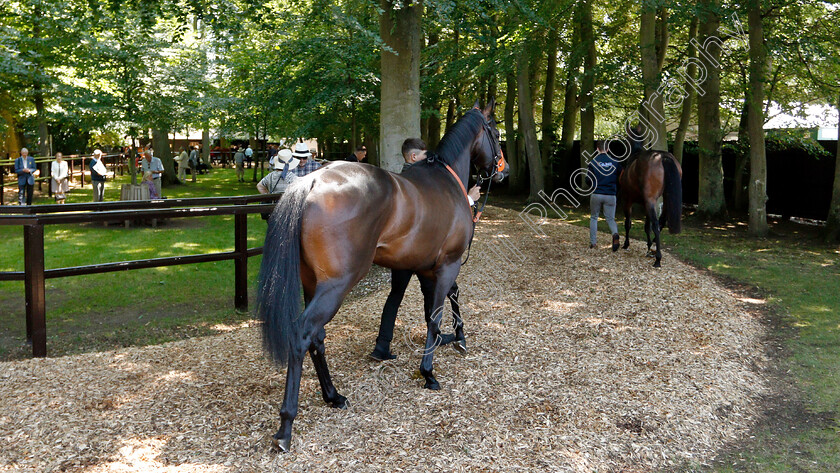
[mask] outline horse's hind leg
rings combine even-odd
[[[653,242],[651,236],[651,229],[652,221],[655,221],[655,214],[653,215],[653,219],[651,218],[650,211],[646,208],[645,225],[644,229],[646,234],[647,246],[647,251],[646,256],[651,257],[653,253],[651,249]]]
[[[331,380],[325,356],[325,347],[324,343],[325,335],[325,330],[322,328],[316,336],[309,348],[309,353],[316,371],[322,391],[322,396],[325,402],[336,408],[344,409],[346,406],[346,398],[338,393]]]
[[[303,323],[298,337],[290,348],[284,398],[281,408],[281,425],[274,437],[277,447],[283,451],[289,451],[291,440],[292,426],[298,410],[300,381],[303,359],[306,353],[314,345],[318,347],[317,341],[324,330],[324,325],[336,314],[346,292],[347,281],[334,281],[327,290],[317,289],[313,298],[306,297],[309,301],[301,316]],[[319,380],[325,375],[323,379],[331,386],[323,351],[319,351],[317,356],[316,369],[320,366],[324,369],[323,373],[319,370]],[[332,387],[329,402],[340,407],[342,397]],[[327,396],[325,392],[324,396],[326,401]]]
[[[651,205],[648,205],[647,211],[651,225],[654,235],[654,239],[656,244],[655,259],[654,267],[660,267],[661,256],[660,241],[660,232],[661,228],[658,220],[656,217],[656,213],[655,204]],[[650,246],[650,242],[648,252],[651,253]]]

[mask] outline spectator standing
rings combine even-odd
[[[264,177],[256,186],[258,191],[262,194],[284,192],[287,186],[293,182],[298,176],[293,172],[299,165],[301,161],[293,157],[291,150],[284,149],[279,151],[277,158],[275,160],[273,171]]]
[[[361,145],[356,148],[353,154],[349,155],[345,160],[353,162],[365,162],[367,151],[365,145]]]
[[[599,214],[602,208],[608,225],[612,235],[612,252],[618,251],[619,245],[619,235],[615,220],[616,202],[616,194],[619,176],[622,168],[621,164],[605,153],[603,141],[598,141],[597,146],[598,155],[590,161],[588,167],[587,178],[595,188],[590,197],[590,208],[591,212],[590,223],[590,248],[596,248],[597,229]]]
[[[30,156],[27,148],[22,148],[20,152],[20,157],[16,158],[14,164],[15,173],[17,174],[19,191],[18,200],[20,205],[32,205],[32,201],[34,189],[34,180],[40,173],[37,168],[34,158]]]
[[[189,157],[183,145],[180,149],[180,153],[176,161],[178,165],[177,177],[180,182],[186,182],[186,171],[188,164]]]
[[[104,201],[104,191],[107,172],[102,157],[102,150],[96,149],[89,163],[89,167],[91,176],[91,180],[93,188],[93,202],[100,202]]]
[[[244,166],[243,164],[245,156],[241,149],[236,149],[236,153],[234,155],[234,159],[236,168],[236,172],[239,183],[244,182]]]
[[[253,157],[253,150],[249,144],[245,150],[244,153],[245,159],[247,162],[247,167],[250,169]]]
[[[190,148],[191,150],[188,163],[191,173],[192,178],[192,182],[196,182],[196,176],[198,167],[199,155],[199,146],[195,146]]]
[[[309,158],[311,157],[311,153],[305,143],[297,143],[292,156],[299,159],[300,161],[299,165],[294,169],[294,173],[299,177],[302,177],[320,168],[322,166],[315,161]]]
[[[164,168],[160,159],[154,156],[149,151],[145,151],[143,160],[141,160],[141,168],[144,173],[148,172],[152,172],[152,179],[157,191],[157,195],[162,199],[162,192],[161,177],[164,171]]]
[[[273,168],[275,158],[278,152],[278,148],[277,146],[272,144],[273,145],[269,145],[268,152],[268,160],[270,168]]]
[[[51,164],[51,190],[57,204],[65,204],[66,194],[69,191],[69,183],[68,178],[69,174],[67,162],[63,160],[63,153],[59,152],[56,152],[55,159]]]

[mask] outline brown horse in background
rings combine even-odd
[[[262,321],[265,346],[277,364],[287,366],[285,393],[281,411],[281,425],[274,438],[279,449],[289,451],[293,422],[297,413],[302,363],[307,350],[315,367],[325,402],[337,408],[345,408],[346,398],[338,393],[331,380],[325,357],[325,326],[335,315],[347,294],[368,272],[372,263],[388,268],[414,271],[420,280],[427,328],[426,346],[420,367],[427,389],[441,389],[433,374],[433,349],[440,333],[439,326],[445,299],[459,272],[462,257],[473,235],[474,223],[465,188],[470,172],[471,163],[477,167],[482,178],[500,181],[507,173],[493,116],[494,103],[492,99],[485,109],[474,108],[457,121],[441,140],[436,153],[399,175],[365,163],[334,162],[298,180],[286,191],[269,220],[258,286],[257,312]],[[301,313],[300,300],[301,285],[305,307]]]
[[[672,154],[666,151],[643,149],[641,142],[641,129],[628,129],[628,137],[632,145],[631,155],[619,177],[619,192],[624,206],[626,235],[623,248],[628,249],[631,224],[631,212],[633,203],[643,204],[645,212],[645,231],[647,238],[647,256],[655,255],[654,267],[661,267],[660,231],[666,224],[673,235],[681,232],[682,191],[682,170],[680,165]],[[659,197],[663,197],[663,206],[661,217],[657,219],[656,205]],[[655,253],[651,251],[652,242],[650,230],[653,230],[656,247]]]

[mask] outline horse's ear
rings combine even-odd
[[[478,109],[480,109],[480,101],[477,99],[473,107],[473,108]]]
[[[495,97],[491,97],[484,110],[483,109],[483,114],[488,118],[492,116],[494,111],[495,105]]]

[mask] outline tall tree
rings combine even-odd
[[[548,37],[546,75],[542,105],[542,121],[541,128],[542,132],[541,151],[541,158],[545,172],[545,180],[548,187],[552,188],[552,173],[551,158],[555,136],[553,109],[553,105],[556,86],[557,64],[557,55],[559,43],[559,35],[556,27],[550,29]]]
[[[685,138],[691,119],[696,92],[693,85],[696,76],[697,66],[695,62],[697,54],[696,47],[694,41],[696,37],[697,33],[698,22],[696,16],[691,19],[688,36],[687,63],[685,72],[686,78],[686,82],[684,86],[685,95],[683,99],[679,124],[674,137],[673,154],[678,162],[682,163],[683,153]]]
[[[584,70],[581,82],[580,99],[580,111],[581,115],[580,122],[580,160],[581,168],[586,168],[588,162],[594,155],[595,148],[594,143],[594,134],[595,116],[593,96],[597,63],[597,53],[593,28],[593,21],[591,0],[581,0],[578,5],[578,16],[580,24],[580,36],[581,46],[584,52],[583,60]],[[585,175],[581,174],[581,188],[585,188]]]
[[[658,6],[653,2],[643,2],[641,7],[640,26],[640,43],[642,70],[644,88],[643,115],[648,118],[648,122],[652,125],[655,138],[649,145],[655,150],[667,150],[667,138],[666,121],[663,96],[658,90],[662,81],[661,73],[668,41],[667,26],[667,10]],[[657,10],[660,14],[657,21]]]
[[[766,211],[767,191],[767,173],[765,147],[764,124],[764,84],[766,80],[766,72],[768,68],[766,49],[764,42],[763,21],[761,7],[761,0],[750,0],[748,7],[750,72],[749,78],[750,84],[748,123],[750,144],[749,233],[755,236],[765,236],[768,230]]]
[[[419,76],[422,4],[418,2],[408,5],[402,5],[394,0],[381,0],[380,33],[384,46],[381,51],[381,92],[380,115],[380,165],[385,169],[397,173],[402,167],[401,143],[407,137],[420,137],[420,105]]]
[[[700,61],[705,73],[705,80],[698,85],[704,92],[698,97],[699,173],[698,212],[706,218],[716,218],[724,216],[726,212],[723,184],[722,151],[722,134],[720,122],[720,49],[715,41],[718,36],[720,1],[716,0],[698,0],[698,6],[700,43],[703,50],[699,51]]]
[[[573,155],[573,148],[575,135],[577,127],[578,105],[578,96],[577,81],[582,55],[580,49],[578,22],[574,21],[570,24],[571,33],[571,37],[568,48],[570,52],[566,65],[566,78],[564,92],[564,104],[560,145],[562,149],[562,161],[565,165],[575,159]]]
[[[527,43],[522,45],[522,49],[517,53],[517,81],[520,127],[525,143],[525,147],[530,177],[529,200],[534,201],[538,200],[538,193],[544,190],[544,168],[541,160],[539,147],[537,139],[532,97],[533,93],[530,82],[530,57]]]

